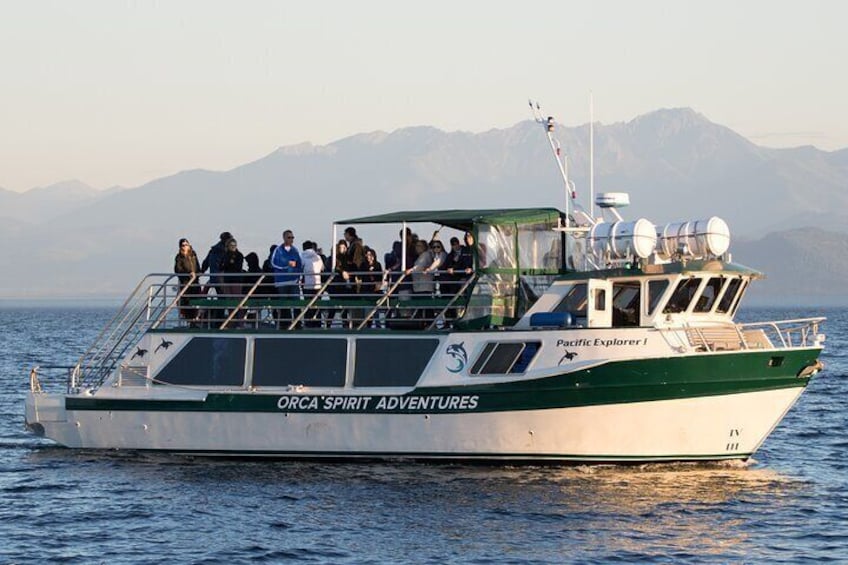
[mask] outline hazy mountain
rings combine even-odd
[[[32,224],[41,224],[50,221],[56,217],[70,213],[110,195],[121,189],[117,187],[104,191],[97,190],[77,180],[69,180],[42,187],[36,187],[22,193],[0,190],[0,224],[4,224],[8,221],[19,225]]]
[[[848,278],[848,234],[831,232],[816,228],[800,228],[769,234],[759,239],[736,242],[733,246],[734,258],[765,273],[766,279],[757,283],[752,298],[761,302],[781,302],[786,305],[796,302],[827,304],[846,304],[845,282]]]
[[[28,198],[29,214],[19,218],[40,219],[39,225],[28,227],[2,221],[3,233],[11,239],[15,264],[28,274],[26,286],[14,280],[0,282],[0,296],[27,294],[83,294],[91,292],[125,293],[147,271],[170,271],[178,237],[190,237],[201,258],[222,230],[234,232],[242,250],[265,254],[284,228],[294,229],[299,241],[314,239],[330,250],[332,219],[406,209],[538,206],[564,206],[563,185],[541,126],[529,120],[510,127],[476,134],[417,127],[355,135],[321,147],[307,143],[281,148],[260,159],[229,171],[187,171],[134,188],[91,196],[84,186],[33,190],[18,196]],[[759,147],[725,127],[713,123],[690,109],[659,110],[627,122],[595,126],[595,191],[630,191],[633,205],[622,213],[629,218],[645,217],[656,223],[718,215],[728,221],[735,236],[755,238],[767,232],[811,226],[842,230],[848,217],[848,150],[827,153],[811,147],[778,150]],[[571,176],[578,186],[578,200],[585,205],[588,188],[588,125],[558,129],[555,133],[568,157]],[[367,242],[383,245],[375,233],[362,233]],[[732,248],[737,259],[753,266],[755,261]],[[7,215],[6,194],[0,191],[1,216]]]

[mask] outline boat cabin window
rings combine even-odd
[[[613,327],[638,326],[640,321],[640,311],[641,289],[639,281],[626,281],[613,283]]]
[[[533,342],[489,342],[483,349],[471,369],[469,374],[476,375],[509,374],[523,374],[536,355],[541,346],[541,342],[535,341]]]
[[[676,313],[685,312],[688,308],[694,297],[701,282],[701,278],[696,277],[695,277],[680,280],[671,297],[664,308],[663,313]]]
[[[298,385],[320,387],[341,387],[345,386],[347,359],[347,339],[293,338],[256,338],[254,345],[254,355],[253,386],[281,386]]]
[[[557,306],[553,310],[553,312],[563,313],[567,312],[579,316],[586,317],[587,303],[587,283],[574,284]]]
[[[732,278],[729,282],[725,291],[716,308],[716,313],[728,313],[737,294],[741,286],[742,279],[738,278]]]
[[[354,380],[354,387],[410,387],[415,386],[428,364],[439,344],[439,340],[430,338],[423,339],[409,338],[398,339],[384,338],[356,339],[356,352]]]
[[[246,346],[246,340],[242,338],[216,337],[195,337],[184,346],[159,372],[155,377],[155,382],[180,385],[217,386],[242,386],[244,381]]]
[[[707,282],[699,298],[693,311],[695,312],[702,313],[710,312],[713,307],[721,289],[724,281],[722,277],[711,277]]]
[[[607,308],[606,303],[606,290],[598,288],[599,289],[594,289],[594,306],[597,311],[606,311]]]
[[[669,285],[669,281],[666,279],[660,279],[658,280],[652,280],[648,281],[648,297],[649,301],[648,308],[648,315],[653,315],[657,308],[661,299]]]
[[[735,315],[735,314],[741,303],[742,297],[744,296],[746,289],[750,282],[750,280],[744,279],[736,298],[732,306],[731,311],[731,315]]]

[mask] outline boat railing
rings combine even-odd
[[[177,275],[173,274],[149,274],[139,283],[111,320],[106,324],[91,346],[81,357],[71,373],[68,383],[69,391],[76,392],[82,389],[99,387],[129,350],[145,332],[160,325],[168,318],[190,287],[198,278],[194,275],[189,277],[190,283],[186,285],[179,285]]]
[[[824,338],[819,332],[819,326],[825,319],[824,317],[736,324],[730,323],[703,325],[687,325],[684,329],[690,345],[694,350],[713,352],[718,351],[787,348],[810,347],[820,345]],[[678,328],[662,328],[666,332],[678,331]]]
[[[826,321],[825,317],[804,318],[778,321],[756,322],[739,324],[741,331],[746,335],[753,335],[753,332],[758,332],[767,336],[769,340],[783,348],[819,346],[825,338],[820,332],[820,324]]]
[[[148,330],[197,329],[201,331],[237,330],[250,328],[283,331],[299,329],[441,329],[455,325],[464,314],[476,276],[472,273],[457,275],[439,270],[423,285],[411,273],[397,272],[361,272],[351,272],[347,280],[329,273],[320,275],[319,288],[303,288],[300,283],[292,285],[290,293],[282,293],[275,287],[273,273],[202,274],[180,277],[172,273],[150,273],[140,282],[71,370],[67,380],[69,392],[98,388]],[[414,292],[422,286],[426,287],[428,292]]]
[[[432,278],[423,284],[408,272],[350,272],[347,280],[338,276],[322,275],[315,288],[305,287],[301,284],[290,284],[284,292],[274,286],[274,275],[270,273],[202,275],[191,289],[183,288],[180,301],[159,317],[151,329],[171,329],[177,327],[226,330],[247,328],[289,330],[302,328],[319,329],[343,328],[361,330],[372,328],[407,329],[436,329],[450,326],[463,316],[476,275],[472,273],[454,276],[446,271],[430,272]],[[177,311],[180,317],[169,315]]]

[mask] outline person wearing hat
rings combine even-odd
[[[200,275],[200,267],[197,256],[190,243],[186,238],[179,239],[179,247],[178,252],[175,257],[174,271],[178,276],[180,284],[180,291],[183,292],[180,302],[180,314],[183,319],[189,320],[193,325],[196,321],[200,311],[189,307],[189,301],[191,297],[200,294],[200,288],[196,280],[192,283],[192,276]]]

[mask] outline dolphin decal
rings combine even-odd
[[[137,357],[143,358],[148,352],[148,350],[146,349],[142,349],[141,347],[137,347],[137,350],[133,355],[130,360],[132,360],[136,358]]]
[[[155,348],[154,353],[154,354],[158,352],[161,348],[167,350],[174,343],[171,341],[169,341],[164,338],[162,338],[162,340],[160,344]]]

